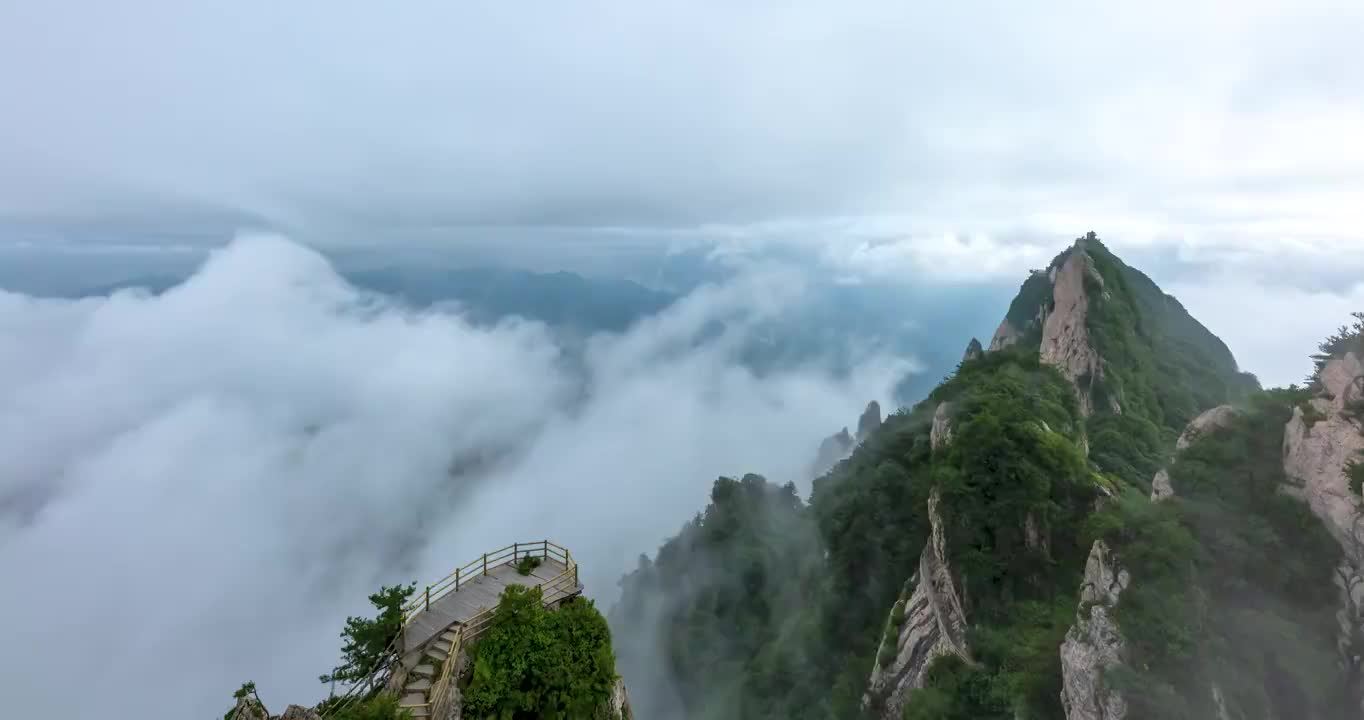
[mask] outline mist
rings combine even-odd
[[[46,300],[0,291],[0,521],[0,570],[12,591],[0,595],[0,674],[6,678],[8,707],[18,717],[60,710],[76,717],[203,717],[222,713],[238,683],[254,679],[268,707],[314,703],[327,693],[316,677],[336,664],[344,617],[369,611],[364,597],[383,583],[429,582],[482,552],[511,542],[547,538],[568,546],[580,560],[588,595],[608,606],[619,577],[703,507],[714,477],[752,471],[808,489],[807,470],[820,438],[853,419],[869,399],[885,401],[911,360],[868,355],[848,374],[815,363],[756,375],[737,360],[748,333],[802,291],[802,274],[791,268],[758,269],[722,286],[707,285],[621,335],[597,335],[573,358],[543,325],[510,318],[493,326],[473,326],[453,307],[417,310],[348,286],[321,255],[280,237],[251,235],[218,250],[183,284],[159,296],[124,290],[104,299]]]

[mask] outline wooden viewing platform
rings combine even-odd
[[[546,541],[534,543],[518,543],[486,556],[486,569],[482,558],[459,569],[458,586],[445,581],[457,578],[454,573],[416,596],[409,603],[405,621],[402,651],[408,652],[419,648],[455,624],[468,625],[481,619],[485,613],[496,608],[502,593],[507,586],[541,587],[546,604],[581,594],[583,588],[577,579],[576,564],[567,552]],[[528,575],[520,575],[515,564],[527,556],[538,557],[542,563]]]
[[[422,590],[403,607],[403,630],[386,652],[394,661],[382,663],[367,679],[354,684],[340,702],[321,714],[327,719],[373,689],[384,688],[399,695],[399,706],[416,720],[443,717],[457,693],[451,693],[459,678],[454,670],[464,644],[474,641],[490,625],[504,589],[513,585],[541,589],[543,604],[551,607],[582,593],[577,564],[568,550],[546,540],[512,544],[483,555]],[[537,558],[540,564],[524,576],[516,565],[527,557]]]

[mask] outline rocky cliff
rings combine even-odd
[[[1127,704],[1119,693],[1105,682],[1104,672],[1122,662],[1126,643],[1113,616],[1121,595],[1131,581],[1128,572],[1120,566],[1109,547],[1102,541],[1095,541],[1087,561],[1076,622],[1067,633],[1060,650],[1062,678],[1061,700],[1068,720],[1121,720],[1127,716]]]
[[[904,705],[911,691],[923,687],[925,674],[931,662],[941,656],[951,654],[970,662],[970,655],[966,640],[967,623],[957,586],[948,559],[943,521],[939,513],[940,497],[935,493],[930,496],[927,510],[931,525],[930,537],[921,554],[918,568],[903,590],[887,621],[882,640],[883,651],[879,654],[863,698],[863,707],[882,720],[900,720]]]
[[[1059,268],[1053,268],[1049,276],[1052,282],[1051,308],[1042,324],[1040,356],[1042,362],[1058,368],[1077,389],[1082,414],[1089,415],[1094,411],[1091,393],[1092,383],[1103,378],[1103,366],[1098,353],[1091,342],[1087,326],[1090,301],[1086,285],[1092,284],[1101,293],[1104,282],[1085,250],[1085,241],[1082,237],[1076,244]],[[1109,394],[1110,409],[1115,413],[1120,411],[1116,398]]]
[[[1349,487],[1347,465],[1360,458],[1364,443],[1359,419],[1348,414],[1348,405],[1359,398],[1364,377],[1364,366],[1353,351],[1328,361],[1320,374],[1320,390],[1318,395],[1310,399],[1306,408],[1299,406],[1285,429],[1283,451],[1284,471],[1290,482],[1285,491],[1304,500],[1341,545],[1348,557],[1358,565],[1364,560],[1364,529],[1361,525],[1360,496]]]
[[[1364,462],[1364,431],[1352,408],[1364,395],[1364,364],[1354,351],[1328,359],[1317,375],[1318,393],[1303,406],[1296,407],[1284,431],[1283,450],[1283,468],[1286,479],[1285,492],[1304,501],[1339,544],[1344,554],[1333,578],[1339,597],[1337,648],[1343,665],[1356,680],[1356,686],[1364,686],[1361,657],[1364,652],[1364,521],[1364,511],[1358,491],[1350,486],[1350,468],[1354,462]]]

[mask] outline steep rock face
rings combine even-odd
[[[618,718],[621,720],[632,720],[633,716],[623,678],[617,678],[612,690],[612,694],[609,703],[609,716],[613,718]]]
[[[1081,412],[1086,416],[1094,413],[1088,385],[1094,380],[1102,377],[1102,365],[1098,354],[1091,343],[1086,326],[1089,302],[1085,286],[1086,278],[1102,287],[1103,281],[1083,248],[1082,241],[1078,241],[1075,248],[1056,272],[1053,285],[1053,306],[1043,325],[1040,355],[1041,362],[1057,367],[1076,387],[1079,393]],[[1113,412],[1121,410],[1110,396]]]
[[[297,705],[289,705],[278,720],[320,720],[319,714],[313,709]]]
[[[874,432],[882,423],[881,409],[878,402],[872,400],[866,407],[864,411],[859,418],[857,428],[856,438],[857,442],[862,442]]]
[[[1364,567],[1364,527],[1361,523],[1361,503],[1348,486],[1347,465],[1364,452],[1364,436],[1358,422],[1342,413],[1364,371],[1359,358],[1352,352],[1328,361],[1320,373],[1321,396],[1311,401],[1312,409],[1326,417],[1310,424],[1301,407],[1297,408],[1285,429],[1283,451],[1283,468],[1289,484],[1284,491],[1304,500],[1340,544],[1355,567]]]
[[[899,720],[911,691],[923,687],[924,676],[931,661],[940,656],[950,654],[971,662],[965,635],[967,624],[960,597],[946,554],[946,539],[939,511],[939,496],[935,490],[928,500],[930,536],[921,555],[918,569],[906,586],[913,591],[897,605],[903,617],[898,627],[894,621],[897,611],[893,609],[882,640],[883,644],[894,642],[895,656],[886,663],[879,655],[863,699],[863,707],[884,720]]]
[[[1076,622],[1068,632],[1061,647],[1062,687],[1061,700],[1068,720],[1122,720],[1127,714],[1127,704],[1117,692],[1105,686],[1102,672],[1122,661],[1125,643],[1113,615],[1121,594],[1131,582],[1128,572],[1121,567],[1106,544],[1096,540],[1087,561]]]
[[[1315,422],[1310,422],[1302,407],[1297,407],[1285,428],[1283,446],[1283,466],[1288,485],[1283,488],[1286,493],[1304,500],[1343,549],[1344,557],[1335,574],[1334,582],[1339,592],[1340,604],[1336,617],[1339,627],[1337,643],[1341,664],[1360,686],[1364,686],[1364,674],[1360,656],[1364,649],[1364,521],[1364,506],[1349,486],[1348,466],[1364,454],[1364,438],[1358,420],[1348,414],[1349,405],[1359,397],[1359,388],[1364,378],[1364,365],[1354,352],[1329,359],[1319,374],[1320,394],[1309,402]]]
[[[1016,343],[1022,336],[1022,332],[1013,326],[1006,317],[1000,324],[993,336],[988,349],[992,352],[1004,349]]]
[[[1175,494],[1170,479],[1169,475],[1166,469],[1162,469],[1152,478],[1152,488],[1150,499],[1157,502],[1171,497]]]
[[[951,422],[951,407],[949,402],[941,402],[935,410],[930,433],[930,446],[932,450],[937,450],[951,440],[952,431]]]

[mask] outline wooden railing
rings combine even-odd
[[[577,565],[568,550],[547,540],[516,543],[483,555],[458,568],[428,587],[405,605],[403,609],[404,625],[408,624],[419,613],[429,609],[431,604],[460,589],[464,585],[502,565],[515,565],[526,556],[557,560],[567,568],[561,575],[541,585],[548,585],[571,573],[574,580],[573,587],[577,584]]]

